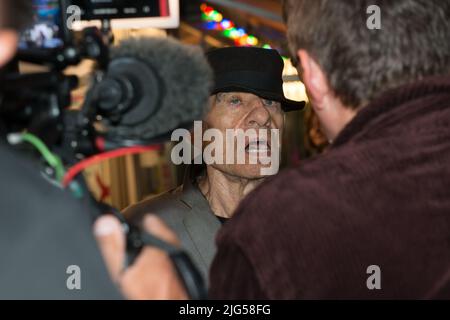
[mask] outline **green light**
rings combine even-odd
[[[251,36],[248,36],[246,40],[248,45],[255,46],[258,44],[258,39],[256,37],[249,35]]]
[[[235,39],[239,38],[239,32],[235,29],[237,28],[229,28],[231,29],[224,30],[223,34],[228,38]]]
[[[223,33],[225,37],[230,38],[231,38],[231,33],[232,29],[228,29],[223,32]]]

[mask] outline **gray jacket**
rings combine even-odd
[[[183,247],[189,254],[207,281],[209,268],[216,252],[215,241],[216,234],[221,227],[221,223],[211,210],[208,202],[198,188],[195,180],[197,171],[196,167],[191,166],[186,169],[186,172],[183,185],[171,191],[162,194],[156,197],[142,201],[125,209],[124,214],[134,223],[139,224],[145,214],[150,213],[159,215],[163,220],[177,235],[180,240]]]

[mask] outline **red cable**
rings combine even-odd
[[[88,167],[108,159],[119,157],[121,156],[135,154],[149,151],[160,150],[162,146],[158,145],[154,145],[150,146],[139,146],[122,148],[99,154],[83,160],[68,169],[63,179],[63,186],[67,187],[74,178],[82,171]]]
[[[170,15],[168,5],[168,0],[161,0],[159,1],[160,5],[160,16],[163,17],[168,17]]]

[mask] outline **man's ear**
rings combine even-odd
[[[297,52],[300,62],[302,69],[302,79],[307,91],[309,97],[314,107],[320,109],[324,107],[323,100],[328,93],[329,93],[330,89],[326,76],[322,69],[319,65],[309,53],[305,50],[302,49]]]
[[[13,57],[15,55],[17,48],[18,37],[17,32],[16,32],[12,30],[0,30],[0,68],[7,64]]]

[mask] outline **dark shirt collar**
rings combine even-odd
[[[222,225],[230,219],[228,218],[216,216],[218,220],[219,220]]]

